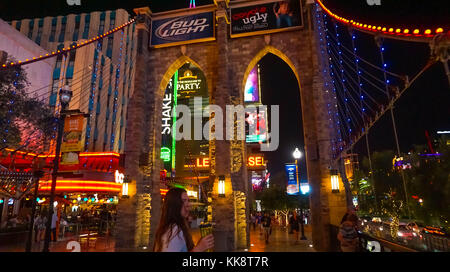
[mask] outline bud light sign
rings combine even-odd
[[[198,14],[154,20],[152,22],[152,33],[150,45],[155,47],[159,47],[190,43],[214,40],[214,13],[212,12]]]

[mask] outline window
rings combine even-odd
[[[113,29],[115,25],[115,19],[116,15],[115,11],[112,11],[110,15],[110,22],[109,29]]]
[[[73,78],[74,67],[76,51],[74,51],[70,53],[70,55],[68,65],[66,72],[66,78],[70,79]]]
[[[85,24],[83,34],[83,39],[88,39],[89,33],[90,18],[90,14],[87,14],[85,18]]]
[[[62,21],[61,30],[59,38],[59,42],[64,42],[65,36],[66,27],[67,17],[63,17]]]
[[[43,19],[40,19],[38,25],[38,31],[36,39],[36,43],[39,45],[40,45],[42,33],[43,23]]]
[[[103,12],[100,17],[100,21],[99,32],[98,30],[99,35],[103,33],[104,33],[105,21],[105,13]]]
[[[20,32],[21,26],[21,21],[19,21],[15,24],[17,25],[15,26],[18,31]]]
[[[110,58],[112,58],[113,41],[113,38],[112,37],[108,37],[107,51],[106,55]]]
[[[75,19],[75,27],[73,37],[73,41],[77,41],[78,40],[80,25],[80,15],[77,15]]]
[[[34,21],[32,20],[30,20],[29,25],[28,38],[30,38],[31,40],[32,36],[34,27]]]
[[[54,42],[55,37],[56,33],[57,18],[53,18],[52,21],[51,31],[49,39],[50,42]]]

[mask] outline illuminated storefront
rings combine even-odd
[[[63,206],[66,213],[73,211],[77,211],[80,207],[87,209],[105,204],[110,205],[117,204],[123,190],[125,176],[119,164],[120,160],[120,154],[113,152],[80,152],[77,164],[61,164],[59,168],[59,174],[56,182],[55,195],[55,199],[59,206]],[[45,173],[39,182],[38,198],[37,201],[39,205],[48,205],[49,198],[51,190],[51,173],[53,165],[54,155],[51,154],[43,155],[18,151],[14,153],[5,153],[0,162],[1,165],[7,167],[14,165],[15,169],[19,169],[22,171],[32,171],[33,161],[38,161],[41,168]],[[29,191],[30,195],[34,194],[34,190]],[[8,148],[6,152],[12,152]]]

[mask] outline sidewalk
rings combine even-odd
[[[287,228],[283,227],[275,226],[272,231],[267,245],[265,242],[264,235],[260,233],[258,227],[254,231],[251,227],[250,234],[250,248],[247,250],[238,250],[238,252],[312,252],[316,252],[312,246],[310,226],[305,226],[305,235],[308,240],[300,240],[296,244],[294,234],[289,234]],[[77,236],[67,236],[55,242],[50,242],[50,252],[72,252],[74,248],[70,247],[69,241],[75,241],[80,243],[80,252],[114,252],[115,241],[114,237],[98,237],[95,241],[91,239],[89,245],[86,240],[81,242]],[[0,252],[25,252],[25,243],[18,243],[20,244],[8,245],[0,245]],[[39,244],[34,242],[31,251],[34,252],[41,252],[43,247],[43,240]],[[194,242],[198,241],[200,237],[199,229],[193,229],[192,234]],[[69,249],[67,249],[68,245],[69,243]]]
[[[80,252],[115,252],[115,242],[114,237],[106,237],[102,236],[95,239],[90,238],[89,245],[87,240],[80,241],[78,236],[68,235],[62,239],[60,239],[56,242],[50,242],[49,252],[71,252],[75,249],[72,244],[77,244],[75,243],[68,244],[73,241],[80,243]],[[25,252],[25,242],[23,243],[19,243],[7,245],[0,245],[0,252]],[[33,242],[31,252],[42,252],[42,250],[45,242],[41,241],[40,243]],[[69,249],[66,248],[69,246]]]
[[[286,227],[275,226],[272,230],[272,233],[269,238],[269,242],[267,245],[265,242],[263,233],[261,235],[258,226],[255,231],[251,227],[250,234],[250,241],[251,245],[247,252],[316,252],[312,246],[311,248],[312,242],[311,235],[311,231],[309,226],[305,226],[305,235],[308,240],[300,240],[301,234],[299,232],[299,239],[298,243],[296,243],[294,234],[289,234]]]

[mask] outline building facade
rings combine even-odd
[[[47,89],[46,98],[49,104],[58,112],[60,106],[58,94],[59,89],[65,85],[69,86],[73,92],[73,96],[69,106],[71,110],[77,109],[90,115],[85,124],[82,137],[84,141],[84,151],[112,151],[120,153],[124,150],[126,119],[128,100],[133,92],[133,81],[136,51],[135,42],[135,25],[133,24],[96,42],[70,52],[65,55],[59,55],[54,61],[54,67],[49,81],[42,84],[51,86]],[[11,26],[47,51],[52,52],[70,47],[74,44],[89,40],[129,21],[131,16],[128,12],[122,9],[117,10],[77,14],[71,14],[63,16],[16,20],[11,22]]]

